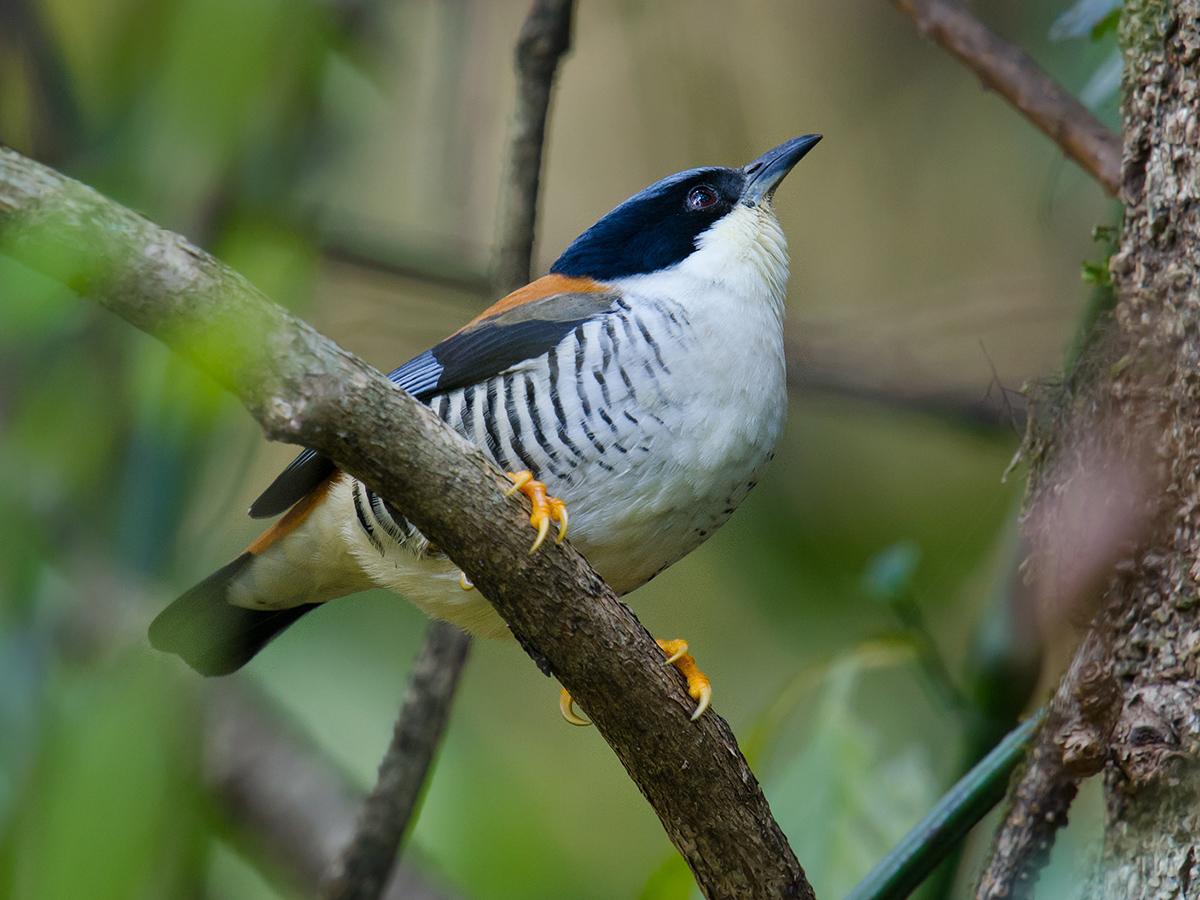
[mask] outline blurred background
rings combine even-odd
[[[1004,476],[1024,431],[1023,385],[1062,374],[1082,326],[1105,302],[1105,288],[1082,279],[1120,210],[1049,143],[882,0],[583,1],[551,113],[535,268],[540,275],[571,239],[619,201],[658,178],[691,165],[739,165],[798,133],[825,134],[775,200],[793,255],[787,326],[792,394],[788,431],[768,475],[730,524],[694,554],[627,599],[654,635],[688,638],[820,897],[840,897],[1052,680],[1015,564],[1023,468]],[[0,141],[88,183],[201,244],[340,343],[386,371],[455,330],[489,303],[488,269],[513,83],[511,58],[525,0],[5,0],[0,3]],[[21,898],[295,898],[306,883],[214,784],[208,750],[212,684],[148,648],[144,626],[172,597],[241,551],[259,530],[243,511],[296,449],[267,443],[241,406],[150,338],[6,258],[0,245],[0,895]],[[515,645],[478,641],[405,859],[447,898],[685,898],[692,883],[651,812],[596,732],[562,723],[556,689]],[[308,615],[231,680],[350,786],[369,787],[388,739],[426,620],[396,596],[371,591]],[[1069,1],[986,0],[972,8],[1116,126],[1115,37],[1098,15],[1073,26]],[[1101,802],[1087,788],[1038,894],[1060,897],[1098,826]],[[926,897],[961,896],[988,838],[977,833],[958,872],[939,872]]]

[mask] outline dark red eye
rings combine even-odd
[[[700,185],[693,188],[689,193],[687,197],[687,205],[690,210],[697,211],[706,209],[711,207],[718,202],[718,196],[715,190],[707,185]]]

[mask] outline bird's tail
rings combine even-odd
[[[259,652],[271,639],[317,605],[305,604],[283,609],[256,610],[233,605],[229,601],[230,589],[256,557],[247,551],[179,597],[158,615],[149,628],[150,643],[158,650],[177,654],[194,669],[206,676],[225,675],[237,670]]]
[[[350,482],[336,473],[295,504],[248,547],[247,551],[179,597],[153,621],[148,635],[155,648],[177,654],[203,675],[229,674],[245,664],[273,638],[317,604],[366,589],[372,584],[349,550],[343,535],[345,521],[355,522]]]

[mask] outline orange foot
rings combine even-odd
[[[701,716],[711,703],[712,691],[710,680],[696,665],[694,658],[688,652],[688,643],[681,639],[655,641],[667,656],[667,664],[673,665],[686,679],[690,696],[699,703],[691,718],[693,722]]]
[[[666,664],[674,665],[687,680],[689,695],[699,703],[691,718],[692,722],[698,719],[710,705],[712,695],[711,682],[698,668],[693,657],[687,652],[688,646],[685,640],[676,639],[655,641],[667,656]],[[573,699],[566,689],[562,687],[559,700],[560,711],[564,719],[570,724],[584,726],[592,724],[575,712]]]
[[[542,482],[535,480],[531,472],[525,470],[515,473],[507,473],[514,483],[512,488],[505,493],[507,497],[519,491],[530,499],[533,509],[530,520],[532,526],[539,531],[530,551],[531,555],[541,546],[548,533],[551,521],[558,522],[559,528],[555,543],[561,543],[567,533],[568,523],[568,514],[565,504],[557,498],[547,495],[545,486]]]

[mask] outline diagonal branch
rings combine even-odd
[[[1120,188],[1121,141],[1079,101],[1048,75],[1018,47],[1004,41],[955,0],[889,0],[897,9],[914,20],[920,32],[943,48],[977,75],[985,86],[1001,95],[1096,180],[1110,196],[1117,197]]]
[[[0,149],[0,250],[85,295],[168,344],[238,396],[272,439],[304,444],[331,458],[398,508],[460,567],[497,609],[541,670],[558,678],[579,701],[650,803],[708,897],[812,897],[812,892],[727,724],[715,713],[687,722],[693,705],[677,672],[662,665],[662,655],[644,628],[574,550],[565,544],[528,554],[527,505],[503,495],[509,483],[476,448],[451,431],[434,414],[374,370],[274,304],[238,274],[195,247],[84,186],[6,149]]]

